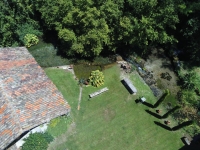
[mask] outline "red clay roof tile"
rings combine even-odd
[[[45,73],[42,69],[33,58],[25,47],[19,47],[15,48],[0,48],[0,149],[3,149],[7,146],[24,132],[50,120],[61,115],[69,113],[70,107],[56,87],[48,78]]]

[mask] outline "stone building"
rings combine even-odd
[[[0,150],[5,149],[9,147],[16,142],[19,137],[26,132],[44,123],[48,122],[52,119],[62,115],[68,114],[70,111],[70,106],[56,87],[48,77],[32,56],[25,47],[18,47],[16,48],[0,48]]]

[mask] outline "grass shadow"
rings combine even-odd
[[[163,118],[159,115],[155,113],[148,110],[145,110],[146,112],[155,117],[159,119]]]
[[[169,131],[173,131],[172,130],[170,127],[163,124],[159,122],[155,121],[154,122],[155,124]]]

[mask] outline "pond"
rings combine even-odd
[[[91,71],[98,70],[102,71],[102,69],[100,65],[96,65],[84,64],[76,64],[78,65],[74,65],[74,70],[75,74],[78,79],[83,79],[81,78],[87,79],[89,78]]]
[[[111,67],[117,63],[112,63],[101,65],[93,65],[89,63],[86,64],[75,64],[74,66],[74,70],[75,74],[78,79],[88,79],[90,75],[91,71],[99,70],[102,71],[106,69]]]

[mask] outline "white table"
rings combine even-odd
[[[143,96],[141,99],[141,102],[145,102],[146,100],[145,96],[144,98]]]

